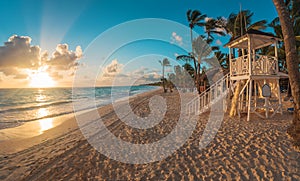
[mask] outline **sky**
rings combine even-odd
[[[243,10],[251,10],[254,14],[252,21],[265,19],[269,22],[277,16],[272,0],[265,0],[261,1],[255,0],[171,0],[59,0],[2,0],[0,4],[0,88],[29,87],[40,87],[103,86],[139,84],[158,81],[161,76],[161,67],[158,61],[168,57],[172,65],[183,64],[175,60],[176,55],[189,53],[191,49],[189,31],[186,15],[187,9],[197,9],[209,17],[226,17],[233,12],[237,13],[241,6]],[[214,43],[221,46],[228,42],[229,37],[217,37]],[[194,30],[195,35],[203,33],[203,29],[197,26]],[[172,67],[166,67],[166,73],[172,72]]]

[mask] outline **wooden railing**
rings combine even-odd
[[[219,99],[224,97],[228,92],[230,84],[230,74],[228,73],[212,85],[198,96],[196,97],[188,103],[186,109],[187,109],[187,113],[189,116],[194,115],[198,115],[208,110],[212,104],[213,104],[219,100]]]
[[[244,55],[246,56],[242,56],[231,60],[230,65],[230,71],[232,75],[232,76],[247,75],[249,74],[249,62],[248,55]]]
[[[252,74],[255,75],[276,75],[278,72],[278,65],[277,58],[272,56],[259,55],[255,55],[255,59],[252,63]]]
[[[271,56],[259,55],[251,56],[252,57],[251,62],[251,71],[250,73],[249,64],[249,56],[245,55],[231,60],[230,65],[230,71],[232,76],[252,75],[276,75],[278,72],[278,62],[276,57]]]

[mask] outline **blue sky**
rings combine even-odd
[[[174,27],[163,24],[161,27],[149,27],[133,26],[123,31],[119,29],[118,33],[105,42],[100,42],[101,46],[97,42],[103,33],[120,24],[137,19],[148,18],[160,18],[170,20],[184,25],[188,25],[186,18],[186,11],[189,9],[198,9],[209,17],[227,16],[233,12],[238,13],[241,3],[243,10],[248,9],[254,12],[253,21],[265,19],[269,22],[277,15],[272,0],[230,0],[226,1],[222,0],[175,0],[171,1],[163,0],[88,0],[84,1],[80,0],[4,0],[0,2],[0,21],[1,25],[0,34],[0,46],[4,45],[12,35],[27,36],[31,38],[31,46],[35,45],[40,47],[41,51],[47,51],[49,55],[50,59],[58,44],[66,43],[68,46],[68,51],[76,52],[76,47],[80,46],[83,52],[83,56],[75,60],[85,63],[85,68],[83,72],[97,71],[100,75],[114,59],[123,67],[132,59],[139,57],[152,57],[147,54],[156,54],[154,58],[161,58],[165,57],[175,58],[174,53],[185,53],[181,48],[189,49],[189,32],[184,30],[180,31]],[[161,31],[163,42],[148,40],[143,42],[132,42],[109,55],[101,52],[110,47],[111,41],[118,43],[120,39],[134,37],[137,33],[150,31]],[[1,87],[13,87],[19,85],[26,86],[30,80],[30,76],[23,79],[17,79],[10,75],[2,73],[0,68],[0,83]],[[130,66],[123,70],[123,75],[129,72],[133,72],[140,67],[153,67],[147,71],[152,70],[158,74],[160,68],[158,63],[145,60],[140,65]],[[69,73],[55,71],[53,67],[50,74],[59,76],[64,78],[60,80],[57,77],[58,86],[71,86],[72,78]],[[91,82],[95,82],[94,74],[90,75],[81,75]],[[224,44],[228,42],[228,37],[217,37]],[[201,34],[203,30],[195,27],[195,31]],[[106,62],[100,65],[99,61],[103,61],[108,56]],[[173,40],[177,37],[181,42]],[[11,80],[9,85],[5,80]],[[167,40],[171,45],[166,45]],[[13,81],[17,82],[15,84],[11,83]],[[100,47],[92,47],[96,45]]]

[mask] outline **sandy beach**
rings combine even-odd
[[[109,158],[92,147],[82,134],[73,115],[57,119],[54,128],[47,130],[40,134],[32,133],[20,134],[27,129],[34,129],[34,123],[27,123],[19,127],[0,130],[0,180],[300,180],[300,153],[294,151],[286,131],[292,120],[292,115],[286,112],[282,115],[278,115],[266,121],[252,115],[251,121],[247,123],[245,115],[240,119],[232,119],[225,115],[220,128],[212,141],[204,149],[199,147],[201,136],[207,124],[210,111],[197,116],[192,117],[197,120],[197,126],[185,144],[168,157],[160,161],[144,164],[135,164],[123,163]],[[130,105],[136,115],[143,117],[149,115],[149,99],[155,95],[162,96],[166,101],[168,109],[163,120],[153,128],[145,130],[134,129],[123,123],[114,112],[112,105],[101,107],[98,111],[108,129],[117,137],[131,143],[144,144],[154,142],[168,135],[171,131],[176,126],[180,111],[180,98],[177,92],[162,93],[162,90],[157,90],[131,97]],[[192,97],[187,96],[187,101]],[[122,102],[118,105],[122,108]]]

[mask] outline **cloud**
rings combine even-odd
[[[82,56],[82,51],[80,46],[78,46],[76,47],[76,51],[74,52],[68,49],[68,45],[66,44],[58,44],[56,48],[56,50],[52,55],[52,57],[45,63],[51,67],[53,67],[58,70],[72,70],[76,68],[79,64],[77,60],[79,60]]]
[[[55,80],[58,80],[63,79],[63,75],[59,74],[59,72],[50,72],[49,75],[51,77]]]
[[[130,67],[129,63],[127,68],[124,64],[119,63],[117,59],[113,59],[112,62],[103,68],[102,67],[102,72],[101,76],[97,79],[97,84],[102,85],[110,86],[114,84],[117,85],[129,85],[133,84],[135,85],[148,83],[152,82],[156,82],[160,80],[161,76],[159,71],[155,69],[151,69],[146,67],[141,67],[137,69],[131,70],[133,69],[128,70],[126,69]]]
[[[135,84],[144,84],[148,83],[155,82],[159,81],[161,79],[161,75],[158,73],[159,71],[152,69],[142,67],[128,74],[128,77],[133,80],[134,80]]]
[[[143,75],[149,71],[149,68],[141,67],[141,68],[136,70],[132,72],[132,75],[138,76]]]
[[[181,36],[180,36],[175,32],[173,32],[171,38],[171,43],[176,43],[180,45],[183,45],[183,40]]]
[[[103,77],[114,77],[119,74],[120,74],[122,70],[124,65],[119,63],[117,59],[113,59],[111,63],[102,69],[103,73]]]
[[[161,75],[155,72],[151,73],[150,73],[143,76],[144,80],[148,82],[155,82],[160,81],[161,77]]]
[[[217,39],[216,42],[216,44],[220,46],[221,45],[223,44],[220,39]]]
[[[26,74],[18,74],[14,76],[14,79],[25,79],[29,76]]]
[[[0,47],[0,71],[4,73],[6,75],[11,75],[15,73],[20,69],[36,69],[40,66],[41,56],[40,51],[41,51],[40,47],[36,46],[32,46],[30,45],[31,41],[31,38],[27,36],[20,36],[14,35],[9,38],[7,42],[3,43],[5,45]]]
[[[56,79],[62,77],[57,71],[71,71],[71,76],[79,65],[79,60],[82,56],[82,51],[80,46],[77,46],[75,51],[68,50],[68,44],[58,44],[55,51],[50,58],[48,51],[42,51],[40,47],[31,45],[32,39],[28,36],[22,36],[14,35],[9,38],[7,42],[4,42],[4,46],[0,46],[0,71],[6,76],[13,76],[14,79],[25,79],[29,76],[30,72],[36,71],[42,68],[49,73],[49,75]],[[23,73],[27,69],[27,74]]]

